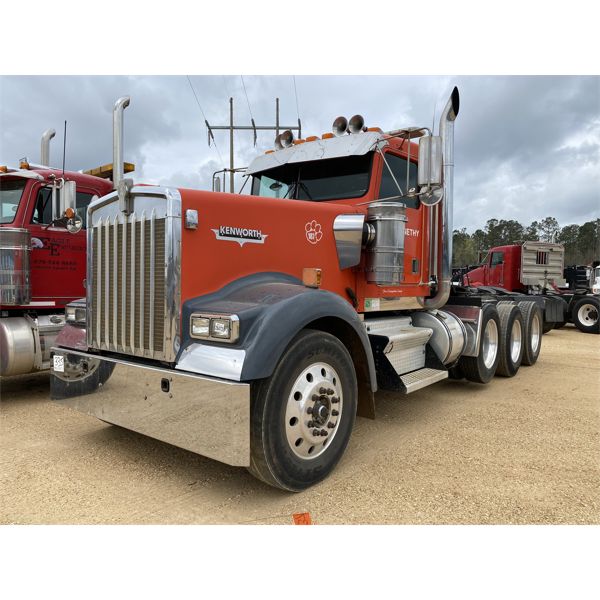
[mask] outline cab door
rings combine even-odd
[[[30,219],[30,227],[32,244],[31,261],[31,279],[32,301],[46,303],[50,306],[61,307],[72,300],[85,296],[84,280],[86,276],[86,235],[85,220],[87,213],[86,209],[95,191],[78,186],[76,196],[76,208],[78,215],[82,217],[85,226],[78,233],[72,234],[65,229],[51,226],[52,218],[52,187],[39,185],[33,192],[33,208]]]
[[[489,286],[504,287],[504,275],[505,259],[503,251],[495,251],[491,253],[489,273]]]

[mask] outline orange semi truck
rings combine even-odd
[[[502,301],[490,294],[451,296],[453,177],[453,128],[459,109],[459,93],[455,87],[442,113],[438,135],[416,126],[387,132],[365,126],[361,117],[337,118],[332,132],[295,141],[289,131],[277,136],[275,149],[257,157],[246,171],[252,179],[251,195],[134,185],[119,176],[115,191],[97,200],[89,207],[87,298],[71,306],[77,317],[61,333],[53,350],[52,397],[58,402],[98,418],[229,464],[244,467],[269,485],[292,491],[300,491],[324,479],[341,459],[357,416],[375,417],[374,394],[378,388],[409,394],[452,376],[486,384],[496,375],[515,376],[521,364],[534,365],[541,349],[542,311],[533,300]]]

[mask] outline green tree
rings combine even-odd
[[[555,236],[559,233],[560,227],[558,221],[553,217],[546,217],[540,222],[538,230],[542,241],[551,242],[555,240]]]
[[[558,236],[557,241],[563,245],[565,249],[565,260],[564,258],[565,265],[570,265],[579,263],[581,260],[579,256],[578,239],[580,226],[576,224],[570,224],[562,228]]]
[[[539,233],[540,223],[537,221],[533,221],[524,231],[524,238],[523,236],[524,241],[538,241],[539,237]]]
[[[471,236],[467,232],[465,227],[460,230],[453,230],[453,256],[452,265],[458,267],[475,264],[477,258],[477,252],[475,248],[475,244]]]
[[[579,253],[579,259],[582,264],[588,264],[600,258],[600,218],[595,219],[595,220],[584,223],[579,229],[577,241],[577,245]]]

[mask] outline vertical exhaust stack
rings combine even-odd
[[[441,225],[437,225],[431,233],[430,252],[431,257],[438,255],[434,265],[435,273],[438,277],[438,288],[436,293],[433,297],[423,299],[420,303],[425,309],[437,309],[445,305],[449,297],[452,273],[451,265],[452,257],[453,207],[453,179],[454,157],[454,123],[459,111],[459,90],[455,87],[441,115],[439,129],[442,140],[443,154],[443,197],[441,203],[431,208],[438,216],[441,210],[442,216]],[[440,228],[442,237],[442,244],[441,253],[438,254]],[[438,219],[434,219],[434,223],[438,223]]]
[[[50,149],[49,151],[50,144],[50,140],[55,137],[56,133],[55,129],[47,129],[43,134],[41,140],[40,162],[42,166],[50,166]]]
[[[115,190],[119,190],[119,187],[124,178],[123,141],[123,113],[126,107],[129,106],[130,100],[129,95],[118,99],[114,105],[113,114],[113,186]]]

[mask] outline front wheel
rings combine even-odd
[[[269,485],[290,491],[301,491],[326,478],[342,457],[350,437],[356,414],[357,400],[357,382],[353,363],[347,349],[336,337],[320,331],[304,330],[290,344],[270,377],[253,383],[251,417],[251,458],[249,472]]]
[[[600,302],[597,298],[589,296],[578,300],[574,307],[572,314],[573,316],[573,322],[579,330],[585,333],[600,333],[600,321],[599,317],[600,309]]]

